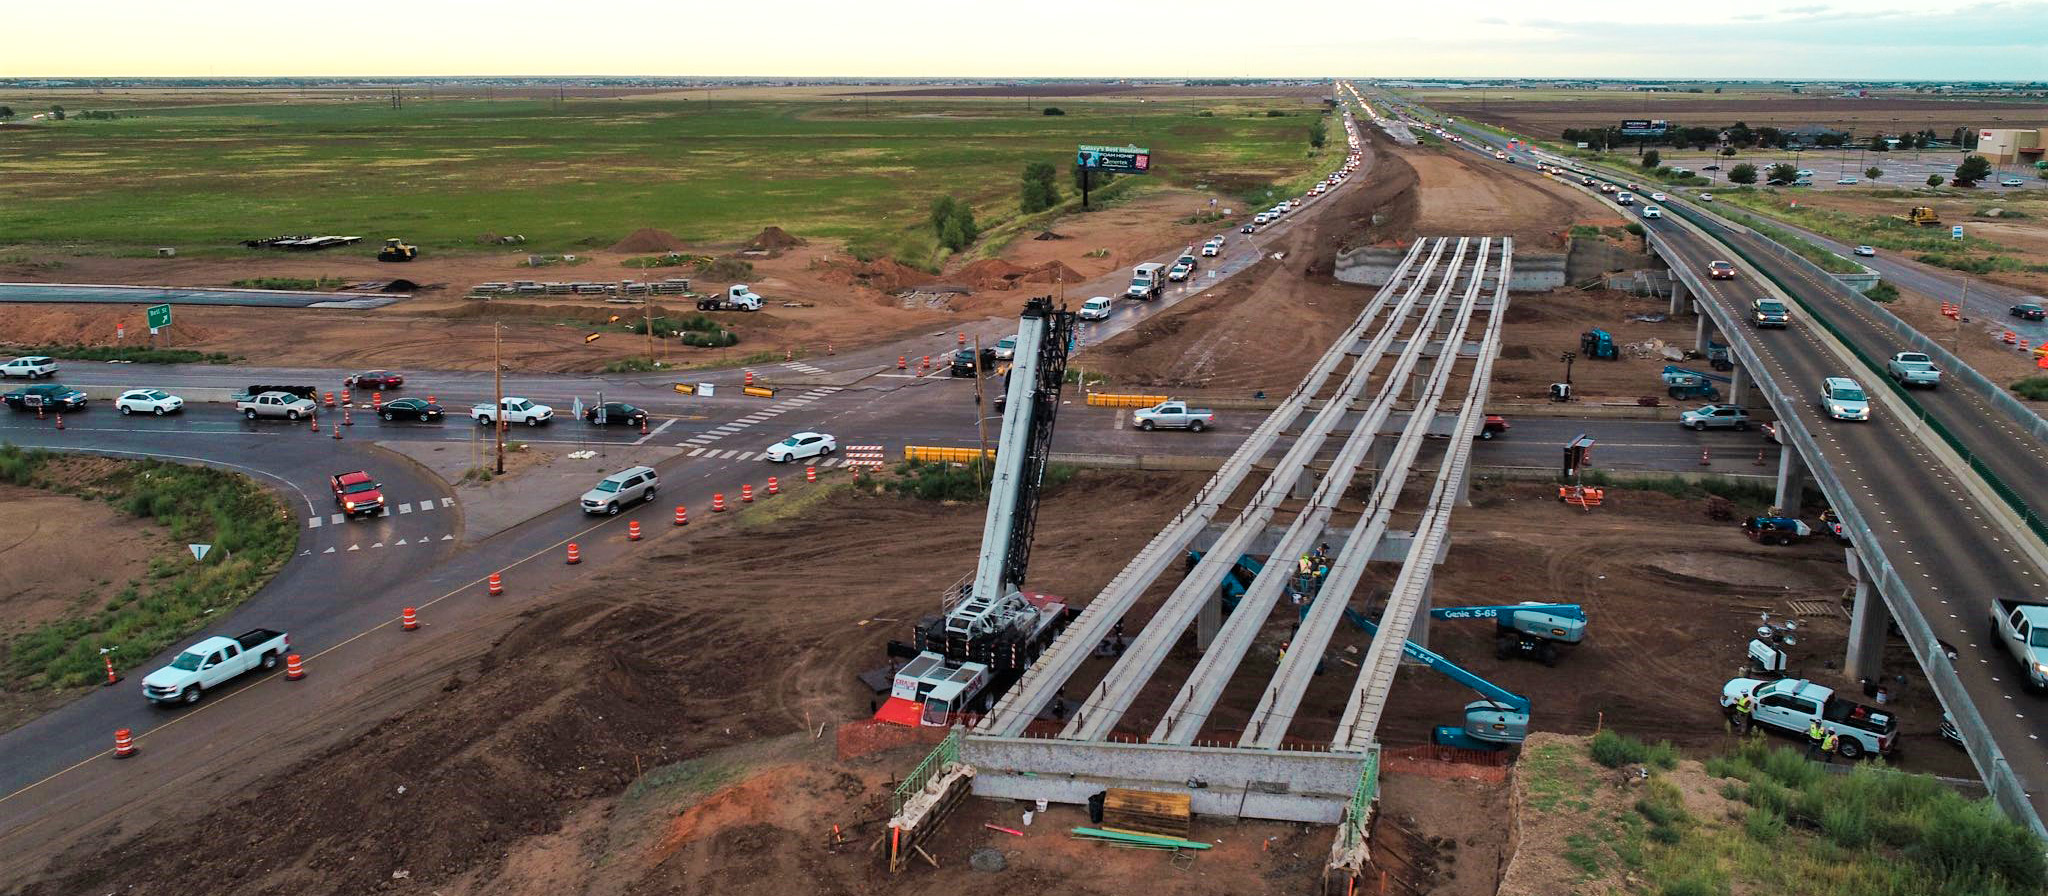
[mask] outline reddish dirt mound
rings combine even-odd
[[[977,289],[990,290],[1014,289],[1019,283],[1068,283],[1077,284],[1085,282],[1088,278],[1062,262],[1050,261],[1034,267],[1025,267],[999,259],[987,259],[966,265],[955,275],[955,279]]]
[[[893,292],[930,283],[934,278],[923,272],[887,258],[865,263],[847,259],[837,259],[819,263],[820,278],[829,283],[848,286],[862,286],[886,292]]]
[[[1020,278],[1020,282],[1035,283],[1054,283],[1077,284],[1085,282],[1088,278],[1072,268],[1058,261],[1052,261],[1039,266]]]
[[[625,253],[665,252],[683,249],[686,243],[667,231],[650,228],[642,228],[610,247],[610,251]]]
[[[806,245],[807,241],[791,234],[774,225],[764,229],[746,244],[747,248],[754,249],[776,251]]]

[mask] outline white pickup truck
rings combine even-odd
[[[2038,691],[2048,689],[2048,603],[2024,599],[1992,598],[1990,612],[1993,629],[1999,642],[2023,669],[2024,682],[2029,689]]]
[[[1142,430],[1149,431],[1159,428],[1181,428],[1196,432],[1200,432],[1214,424],[1215,416],[1213,411],[1205,409],[1189,409],[1184,401],[1171,400],[1146,408],[1136,410],[1132,412],[1133,425]]]
[[[287,633],[264,629],[255,629],[237,637],[215,636],[189,646],[168,665],[149,674],[143,681],[144,696],[153,704],[178,703],[190,704],[199,702],[207,689],[219,686],[249,671],[274,668],[282,661],[291,644]]]
[[[269,391],[236,401],[236,410],[252,421],[261,417],[278,417],[294,421],[314,415],[318,406],[314,401],[287,392]]]
[[[1845,758],[1854,760],[1866,755],[1885,755],[1897,744],[1897,719],[1888,711],[1855,703],[1836,696],[1832,689],[1806,680],[1786,679],[1767,681],[1759,679],[1739,678],[1725,682],[1720,702],[1724,710],[1731,710],[1745,693],[1751,698],[1750,722],[1803,738],[1811,723],[1818,719],[1823,729],[1838,734],[1837,750]]]
[[[507,423],[523,423],[530,426],[537,426],[550,420],[553,414],[553,408],[522,398],[509,396],[501,399],[502,414]],[[498,412],[489,402],[472,406],[471,414],[477,425],[489,425],[496,422]]]

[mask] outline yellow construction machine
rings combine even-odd
[[[401,238],[388,238],[376,256],[380,262],[408,262],[414,260],[418,254],[418,249],[416,245],[405,243]]]
[[[1935,210],[1931,207],[1913,207],[1908,215],[1893,215],[1894,219],[1919,226],[1928,227],[1940,226],[1942,222]]]

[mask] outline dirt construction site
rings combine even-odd
[[[431,634],[433,649],[402,653],[298,730],[237,749],[239,770],[140,797],[126,812],[35,843],[11,844],[0,874],[17,896],[360,893],[507,894],[1115,894],[1141,879],[1161,894],[1314,893],[1330,851],[1330,827],[1196,817],[1189,837],[1213,846],[1191,861],[1068,838],[1088,818],[1078,808],[968,799],[905,873],[890,874],[880,856],[893,786],[931,749],[931,731],[875,728],[876,694],[858,679],[975,564],[984,510],[978,503],[920,501],[842,477],[802,498],[655,538],[642,559],[535,598],[506,602],[479,626]],[[1735,743],[1715,699],[1761,626],[1792,624],[1791,667],[1839,688],[1850,578],[1832,541],[1773,548],[1749,540],[1701,494],[1613,488],[1600,508],[1563,505],[1550,484],[1483,481],[1453,519],[1451,548],[1435,579],[1438,606],[1544,600],[1583,605],[1590,634],[1553,667],[1495,656],[1491,623],[1436,620],[1428,633],[1431,649],[1533,701],[1532,729],[1573,736],[1607,728],[1710,755]],[[1250,270],[1084,353],[1075,364],[1114,383],[1217,394],[1288,391],[1361,309],[1372,291],[1332,279],[1336,252],[1445,233],[1514,236],[1519,251],[1564,252],[1572,226],[1616,224],[1591,198],[1526,171],[1476,165],[1448,149],[1400,149],[1369,134],[1364,182],[1319,205]],[[1418,665],[1397,677],[1386,716],[1381,819],[1400,893],[1494,894],[1514,853],[1511,764],[1430,750],[1431,728],[1456,723],[1471,691]],[[1033,589],[1082,601],[1096,594],[1205,482],[1202,474],[1091,470],[1047,490],[1036,529]],[[1518,297],[1508,315],[1495,399],[1536,398],[1585,327],[1606,326],[1623,342],[1690,336],[1690,326],[1647,319],[1662,303],[1570,289]],[[1024,271],[1055,262],[1094,278],[1122,264],[1085,251],[1116,240],[1125,259],[1185,241],[1201,228],[1160,224],[1199,197],[1164,193],[1069,228],[1069,248],[1033,241],[1007,262]],[[845,284],[888,274],[798,246],[759,264],[757,281],[799,296],[834,284],[857,290],[875,333],[917,322],[882,290]],[[1969,760],[1933,736],[1940,709],[1911,671],[1894,684],[1907,768],[1968,777]],[[1331,643],[1294,735],[1326,741],[1370,636],[1346,624]],[[1583,395],[1624,400],[1658,391],[1648,361],[1576,369]],[[456,301],[427,300],[388,323],[346,323],[349,334],[419,329],[422,314],[485,326]],[[1292,634],[1281,613],[1260,632],[1238,681],[1265,681]],[[239,333],[259,311],[196,308],[186,337],[205,348],[210,326]],[[266,361],[400,363],[413,356],[351,353],[339,341]],[[58,340],[96,311],[25,317],[28,338]],[[518,349],[539,370],[583,331],[563,323],[561,337],[531,336]],[[1399,570],[1385,563],[1371,567],[1353,605],[1381,598]],[[991,287],[958,311],[1007,311],[1018,294]],[[1135,631],[1173,589],[1171,573],[1126,618]],[[1261,695],[1233,686],[1218,712],[1244,718]],[[1165,662],[1167,677],[1186,674],[1200,658],[1189,638]],[[1123,727],[1142,736],[1164,706],[1138,702]],[[1893,644],[1887,669],[1914,670],[1904,646]],[[434,354],[437,365],[485,360]],[[1109,667],[1090,659],[1081,681]],[[418,351],[448,343],[440,329]]]

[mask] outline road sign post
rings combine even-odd
[[[1952,240],[1959,241],[1964,238],[1964,229],[1962,225],[1952,225],[1951,236]]]
[[[153,330],[165,328],[171,325],[172,319],[172,306],[168,304],[160,304],[147,308],[147,323]]]

